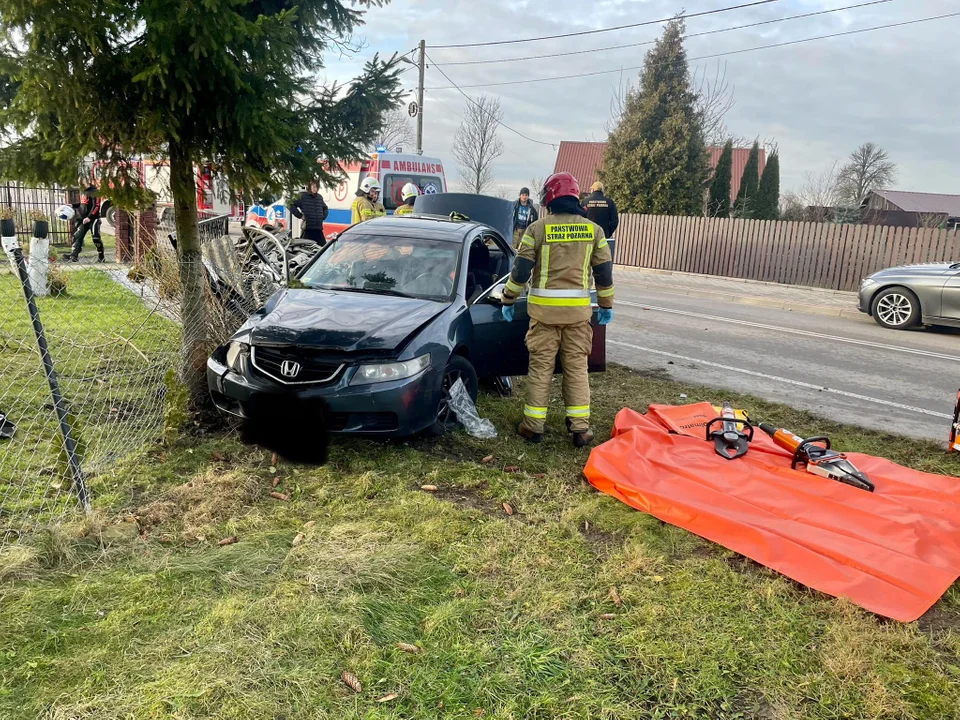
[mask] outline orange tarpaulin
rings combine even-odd
[[[731,462],[720,457],[705,439],[703,424],[672,433],[667,427],[683,425],[683,418],[705,411],[699,406],[652,406],[647,417],[626,408],[617,415],[612,439],[593,450],[585,469],[586,477],[597,489],[655,517],[711,540],[821,592],[848,599],[871,612],[905,622],[914,621],[933,605],[960,575],[960,479],[911,470],[882,458],[847,452],[847,457],[877,485],[874,494],[790,467],[791,456],[758,431],[747,455]]]

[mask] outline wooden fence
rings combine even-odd
[[[960,229],[949,230],[842,224],[769,221],[623,214],[616,235],[615,262],[622,265],[845,290],[856,290],[862,278],[882,268],[905,264],[933,262],[960,262]]]

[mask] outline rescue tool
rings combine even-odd
[[[741,457],[747,453],[749,442],[753,441],[754,429],[746,417],[738,418],[736,412],[729,402],[724,402],[720,412],[720,416],[709,420],[706,425],[706,437],[708,441],[713,440],[716,453],[727,460],[731,460]],[[712,429],[719,424],[720,429]]]
[[[770,436],[778,446],[792,453],[791,469],[795,469],[799,463],[803,463],[809,473],[847,484],[853,487],[871,492],[875,491],[875,486],[866,475],[854,466],[844,454],[832,450],[829,438],[821,436],[804,439],[783,428],[777,428],[765,423],[760,423],[759,428]]]

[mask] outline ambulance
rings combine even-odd
[[[411,182],[418,186],[423,194],[434,194],[448,192],[443,165],[439,159],[412,154],[386,152],[379,148],[366,160],[341,167],[347,178],[332,188],[323,188],[321,193],[329,209],[329,213],[324,225],[325,236],[340,232],[351,225],[351,207],[361,182],[368,177],[375,177],[381,185],[381,200],[388,214],[392,214],[402,203],[401,192],[404,185]]]

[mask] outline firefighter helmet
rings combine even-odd
[[[401,199],[405,202],[411,198],[415,197],[420,195],[420,191],[418,187],[413,183],[408,183],[403,186],[401,193]]]
[[[372,177],[366,177],[361,183],[360,188],[361,192],[368,195],[373,191],[380,192],[380,185],[377,179]]]
[[[556,199],[566,196],[571,196],[579,200],[580,194],[580,189],[576,178],[570,173],[562,172],[553,174],[545,181],[541,196],[541,204],[547,206]]]

